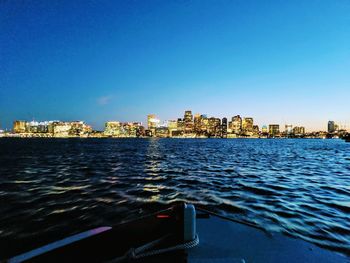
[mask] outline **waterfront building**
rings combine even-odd
[[[119,136],[120,134],[120,122],[116,121],[109,121],[111,122],[106,122],[105,125],[104,135],[109,136]]]
[[[334,125],[335,132],[339,131],[339,125],[337,124]]]
[[[328,121],[328,133],[334,133],[336,130],[336,125],[334,121]]]
[[[137,131],[139,126],[141,126],[141,123],[135,122],[136,123],[130,122],[123,122],[125,123],[120,123],[119,129],[120,129],[119,133],[119,137],[124,137],[122,138],[131,137],[136,137],[137,135]]]
[[[287,136],[291,136],[293,133],[293,126],[290,124],[286,124],[285,127],[285,135]]]
[[[155,136],[161,138],[165,138],[169,137],[169,131],[168,127],[157,127],[155,130]]]
[[[90,134],[92,131],[92,127],[86,124],[85,122],[81,121],[72,121],[74,122],[70,122],[71,130],[70,128],[69,135],[72,136],[84,136]]]
[[[242,131],[246,134],[252,133],[253,131],[253,118],[249,117],[245,117],[244,119],[243,117],[242,124]]]
[[[261,130],[262,134],[268,134],[268,127],[265,125],[263,125]]]
[[[277,124],[270,124],[269,127],[269,134],[272,138],[273,137],[279,136],[280,132],[279,125]]]
[[[146,137],[150,137],[154,136],[154,135],[151,130],[146,129],[145,131],[145,135]]]
[[[154,134],[155,136],[155,129],[160,126],[159,125],[160,121],[155,114],[149,114],[147,117],[148,130],[150,130],[153,137]]]
[[[178,127],[177,126],[177,120],[169,120],[168,123],[169,136],[172,137],[173,132],[176,131],[177,131]]]
[[[207,116],[208,115],[201,115],[201,119],[200,119],[201,121],[200,128],[201,126],[200,131],[200,136],[208,136],[209,128],[209,120]]]
[[[257,125],[253,125],[253,133],[254,135],[258,135],[259,133],[259,126]]]
[[[305,133],[305,127],[300,126],[300,127],[297,126],[293,128],[293,132],[294,136],[303,136]]]
[[[194,128],[193,118],[192,111],[188,110],[186,112],[185,110],[184,119],[185,129],[185,133],[188,134],[192,133]]]
[[[159,125],[160,121],[155,114],[150,114],[147,116],[147,120],[148,128],[150,130],[157,128]]]
[[[233,133],[232,130],[232,121],[229,121],[228,124],[227,133],[229,134]]]
[[[241,119],[240,115],[235,115],[237,116],[232,117],[231,127],[232,133],[236,134],[240,134],[242,131],[242,117]]]
[[[51,134],[55,137],[68,137],[72,126],[70,122],[53,122],[53,134]]]
[[[227,129],[228,127],[227,122],[227,118],[224,117],[222,120],[221,127],[221,137],[223,138],[227,138]]]
[[[187,110],[187,112],[186,110],[184,116],[184,120],[185,122],[189,122],[193,121],[193,117],[192,112],[191,110]]]
[[[26,121],[18,120],[16,121],[14,121],[13,125],[13,129],[14,133],[25,133],[26,131]]]
[[[177,121],[177,130],[182,131],[184,131],[185,125],[184,124],[184,120],[180,118],[178,118]]]
[[[200,136],[201,132],[201,115],[199,114],[195,114],[194,117],[194,133],[197,135],[195,136]]]
[[[105,125],[105,129],[104,134],[105,136],[116,137],[137,137],[142,136],[145,134],[144,127],[143,127],[141,122],[124,122],[124,123],[116,121],[111,121],[113,122],[107,122]]]
[[[176,130],[177,128],[177,120],[169,120],[168,123],[168,125],[167,125],[170,131],[171,130]]]
[[[218,118],[212,117],[208,119],[208,132],[207,130],[208,137],[221,137],[221,120]]]

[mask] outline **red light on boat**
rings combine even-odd
[[[170,215],[164,214],[158,214],[156,217],[160,219],[169,218],[170,218]]]

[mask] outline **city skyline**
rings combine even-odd
[[[296,123],[287,122],[283,123],[273,122],[262,124],[257,123],[255,118],[251,116],[245,116],[238,114],[230,116],[225,114],[225,117],[221,117],[205,114],[207,113],[193,113],[192,110],[184,110],[185,114],[183,117],[179,116],[168,119],[161,119],[158,114],[148,114],[145,121],[133,120],[122,120],[118,119],[110,120],[106,120],[103,125],[103,129],[97,129],[92,125],[88,125],[89,129],[96,131],[101,131],[105,130],[107,123],[133,123],[148,129],[156,128],[161,127],[169,127],[171,122],[175,122],[180,120],[185,121],[186,119],[193,122],[196,117],[203,117],[208,119],[213,118],[220,119],[220,121],[226,119],[226,127],[231,126],[230,122],[236,118],[240,118],[241,123],[246,121],[250,122],[253,129],[253,122],[255,127],[260,131],[265,128],[265,129],[272,125],[272,126],[277,125],[281,127],[285,127],[286,131],[288,127],[291,129],[295,127],[303,127],[304,131],[309,133],[316,132],[325,132],[323,131],[333,132],[337,130],[343,130],[348,131],[348,126],[333,120],[328,120],[325,124],[325,129],[317,130],[311,130],[307,127]],[[14,130],[15,123],[19,122],[26,123],[33,126],[38,126],[43,125],[48,126],[49,123],[80,123],[85,125],[87,122],[84,120],[61,120],[57,119],[53,120],[34,120],[17,119],[12,122],[10,129],[5,129],[8,131]],[[0,125],[0,131],[2,130]],[[25,129],[24,125],[22,129]]]
[[[335,122],[339,129],[344,130],[349,130],[350,125],[346,122],[340,122],[334,119],[330,120],[324,120],[323,124],[321,129],[313,129],[306,125],[304,125],[300,122],[276,122],[272,121],[265,123],[261,124],[254,116],[245,116],[241,114],[231,114],[233,115],[228,115],[214,116],[217,118],[223,119],[224,118],[230,119],[236,115],[240,116],[254,119],[254,124],[258,125],[260,129],[264,126],[268,127],[271,124],[277,124],[281,126],[289,125],[305,127],[306,132],[312,132],[325,131],[329,130],[329,121]],[[111,122],[116,121],[124,123],[129,123],[136,122],[140,123],[146,127],[148,122],[147,117],[142,120],[128,120],[124,118],[119,119],[113,118],[115,119],[110,119],[102,120],[103,124],[96,126],[92,124],[88,121],[79,119],[79,118],[73,120],[57,118],[50,120],[52,122],[73,122],[77,121],[78,122],[82,121],[86,123],[89,123],[94,130],[99,131],[104,130],[106,122]],[[2,126],[0,121],[0,130],[5,130],[9,131],[13,129],[13,125],[14,121],[18,120],[28,122],[48,122],[48,120],[41,120],[33,118],[32,119],[18,118],[11,121],[10,125],[7,127]],[[169,121],[173,120],[177,120],[180,116],[174,116],[170,118],[166,119],[161,118],[159,114],[155,114],[153,113],[146,116],[153,115],[159,119],[159,124],[160,126]],[[195,114],[206,115],[209,117],[214,117],[213,114],[201,113],[193,113]]]
[[[350,109],[348,105],[350,78],[348,71],[350,67],[350,32],[348,28],[349,1],[248,1],[193,1],[189,2],[167,1],[134,2],[130,1],[107,1],[99,2],[78,0],[51,3],[46,1],[27,2],[5,1],[0,4],[1,25],[0,30],[0,128],[11,129],[13,119],[38,120],[57,119],[66,120],[82,120],[101,130],[107,120],[134,120],[145,122],[145,113],[154,112],[162,119],[171,119],[188,107],[195,112],[201,112],[222,118],[231,115],[253,116],[258,125],[273,123],[301,125],[311,131],[326,130],[328,119],[343,125],[350,126]]]

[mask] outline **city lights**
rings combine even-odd
[[[344,137],[347,133],[346,129],[342,128],[333,121],[328,121],[328,131],[310,132],[306,134],[305,127],[288,124],[284,124],[284,131],[279,124],[273,124],[263,125],[260,130],[258,125],[254,124],[254,119],[251,117],[243,117],[236,115],[229,119],[225,118],[208,117],[206,114],[192,114],[192,110],[185,110],[183,118],[162,121],[154,114],[147,115],[147,127],[144,127],[141,122],[129,122],[109,121],[105,123],[104,131],[94,131],[91,126],[82,121],[32,121],[16,120],[13,124],[13,129],[11,132],[1,131],[0,137],[37,137],[68,138],[75,137],[114,138],[135,138],[139,137],[176,138],[339,138]]]

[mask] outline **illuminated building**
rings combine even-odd
[[[268,133],[268,129],[266,125],[263,125],[261,131],[263,134],[267,134]]]
[[[253,125],[253,133],[254,135],[258,135],[259,133],[259,126],[257,125]]]
[[[245,118],[243,118],[242,125],[242,131],[245,133],[252,133],[253,131],[253,118],[247,117]]]
[[[26,131],[26,122],[24,121],[14,121],[13,126],[13,131],[16,133],[25,133]]]
[[[193,118],[192,111],[188,110],[189,111],[185,111],[184,117],[185,131],[186,134],[192,133],[194,128]]]
[[[207,131],[208,137],[221,137],[221,120],[218,118],[212,117],[208,119],[208,129]]]
[[[141,126],[138,127],[136,131],[136,137],[141,137],[146,136],[146,131],[144,127],[144,125],[143,127],[141,122]]]
[[[74,136],[82,136],[87,135],[92,132],[92,127],[86,124],[82,121],[72,121],[74,122],[70,122],[71,128],[69,132],[69,135]]]
[[[232,117],[231,127],[232,133],[236,134],[240,134],[242,130],[242,117],[241,119],[240,115],[239,115]]]
[[[145,133],[142,123],[138,122],[128,122],[122,123],[117,121],[113,121],[111,122],[107,122],[105,125],[105,129],[104,134],[105,136],[116,137],[136,137],[143,136]]]
[[[107,136],[119,136],[120,134],[120,122],[116,121],[105,122],[105,127],[104,134]]]
[[[221,127],[221,137],[223,138],[227,138],[227,127],[228,129],[227,122],[227,118],[224,117],[222,120]]]
[[[177,130],[182,131],[184,131],[185,126],[184,123],[183,119],[179,118],[177,120]]]
[[[169,130],[176,130],[177,128],[177,121],[175,120],[169,120],[168,122],[168,126]]]
[[[194,133],[198,136],[200,136],[201,132],[201,115],[199,114],[195,114],[194,117]]]
[[[153,114],[149,114],[147,117],[147,119],[148,129],[151,130],[157,128],[160,122],[160,121],[157,117],[157,116]]]
[[[334,133],[336,130],[336,125],[334,121],[328,121],[328,133]]]
[[[68,137],[72,126],[70,122],[53,122],[53,136],[56,137]]]
[[[288,137],[289,136],[293,134],[293,126],[289,124],[286,124],[285,127],[285,133]]]
[[[173,136],[173,132],[176,131],[177,131],[178,127],[177,125],[177,121],[175,120],[169,120],[168,123],[169,136],[171,137]]]
[[[157,127],[155,130],[155,136],[161,138],[165,138],[169,137],[169,129],[166,127]]]
[[[208,136],[209,126],[209,118],[208,120],[207,115],[201,115],[200,133],[201,136]]]
[[[126,123],[121,123],[120,128],[120,133],[119,137],[137,137],[139,131],[142,126],[142,123],[138,122],[124,122]]]
[[[301,136],[305,134],[305,127],[297,127],[297,126],[293,128],[293,134],[297,136]]]
[[[187,122],[192,122],[193,120],[193,118],[192,111],[188,110],[189,111],[185,111],[184,117],[184,121]]]
[[[280,132],[279,125],[277,124],[270,124],[269,127],[269,135],[272,137],[279,136]]]

